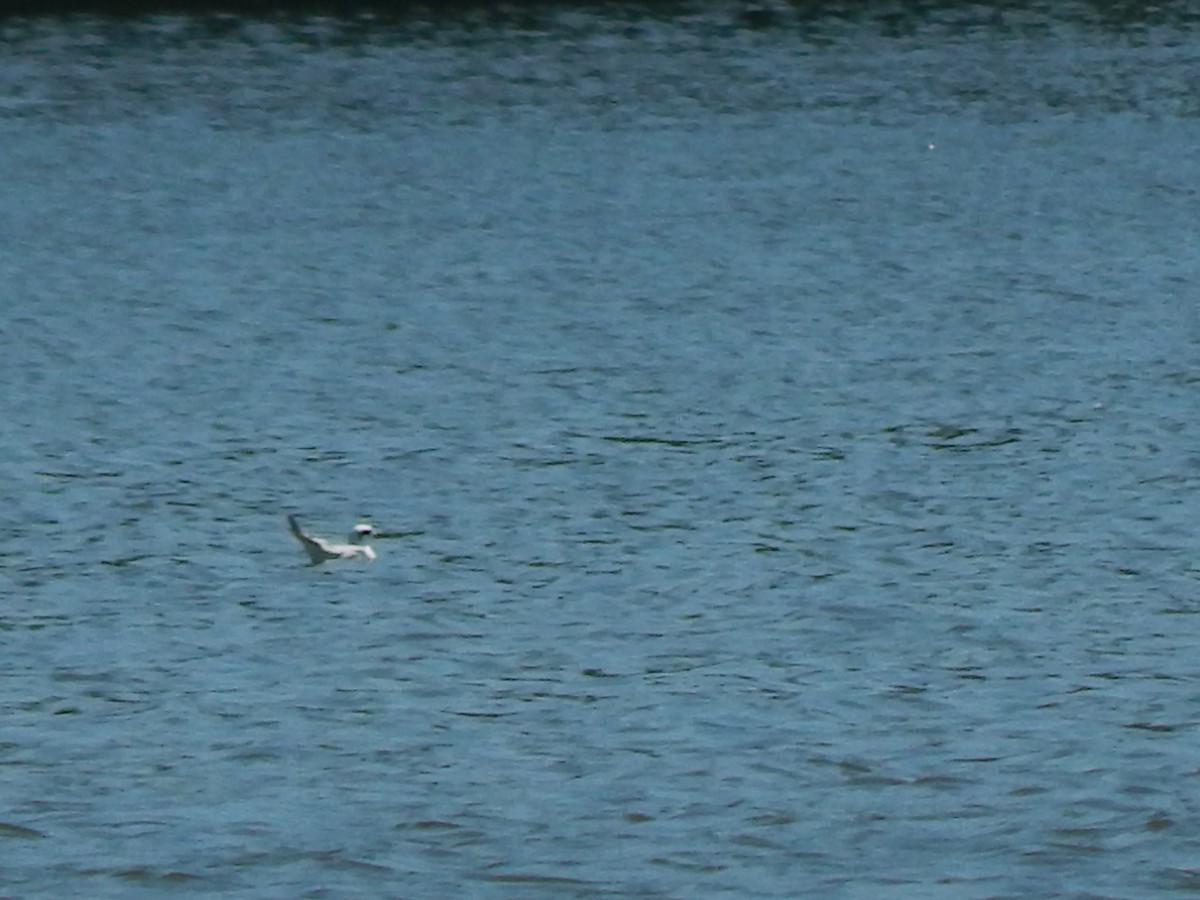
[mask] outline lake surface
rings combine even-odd
[[[1105,21],[1085,6],[818,17],[704,5],[472,15],[436,21],[191,19],[10,21],[0,28],[2,527],[0,570],[0,897],[788,898],[1181,897],[1200,891],[1200,606],[1195,525],[1200,485],[1200,154],[1194,18]],[[375,564],[311,567],[283,523],[287,510],[331,537],[366,519],[380,531]]]

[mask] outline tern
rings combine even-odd
[[[291,532],[301,544],[311,560],[311,565],[317,565],[329,560],[363,558],[367,560],[375,560],[376,554],[372,547],[361,542],[369,535],[374,533],[372,526],[364,523],[356,525],[347,543],[338,543],[308,534],[299,525],[294,515],[288,514],[287,519]]]

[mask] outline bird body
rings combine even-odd
[[[291,532],[301,544],[314,566],[330,560],[362,558],[368,560],[375,560],[376,554],[372,547],[361,542],[368,535],[372,534],[374,530],[370,525],[362,524],[356,526],[347,543],[338,543],[308,534],[299,525],[294,515],[288,514],[287,519]]]

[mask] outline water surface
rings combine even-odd
[[[1104,22],[1074,6],[991,15],[950,7],[916,18],[745,16],[715,4],[665,15],[568,11],[431,23],[159,19],[8,22],[0,74],[5,318],[0,322],[5,543],[0,549],[2,881],[12,896],[563,897],[1162,897],[1196,890],[1194,491],[1197,485],[1197,106],[1191,21]],[[285,510],[332,535],[367,517],[384,533],[374,565],[310,568],[283,525]]]

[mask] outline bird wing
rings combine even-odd
[[[291,532],[302,545],[314,565],[321,563],[336,556],[328,552],[322,542],[304,532],[300,527],[294,515],[289,514],[287,518]]]

